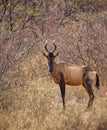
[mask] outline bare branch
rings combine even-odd
[[[2,1],[2,5],[4,8],[2,15],[1,14],[0,22],[2,22],[2,20],[4,17],[7,9],[8,1],[8,0],[3,1],[3,0]]]

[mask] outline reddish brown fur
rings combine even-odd
[[[55,83],[59,84],[60,82],[60,74],[59,76],[60,72],[63,73],[65,81],[65,84],[75,86],[83,84],[83,73],[86,73],[84,72],[89,71],[89,66],[83,65],[84,66],[80,66],[72,65],[72,66],[65,63],[58,63],[60,64],[55,63],[55,60],[53,63],[53,72],[51,73],[53,78],[55,82]],[[92,70],[90,74],[90,77],[93,72]]]

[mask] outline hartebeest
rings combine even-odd
[[[65,85],[73,85],[71,86],[83,85],[87,92],[88,92],[89,98],[88,106],[86,107],[88,107],[92,106],[94,98],[94,95],[92,89],[93,79],[95,79],[96,84],[96,88],[99,89],[99,77],[96,71],[93,71],[89,66],[85,65],[81,66],[73,65],[69,65],[66,63],[61,63],[57,64],[55,61],[56,56],[60,53],[59,52],[55,54],[54,53],[57,47],[55,44],[56,43],[53,43],[54,47],[53,51],[49,51],[47,47],[47,43],[46,42],[45,48],[48,53],[48,55],[46,55],[43,51],[43,55],[48,59],[49,70],[56,84],[59,84],[62,98],[63,104],[63,108],[65,108]]]

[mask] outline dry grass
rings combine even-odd
[[[5,90],[4,92],[0,92],[0,127],[1,130],[87,130],[106,130],[107,128],[106,123],[107,125],[107,114],[106,110],[107,106],[107,101],[106,97],[100,97],[98,96],[100,92],[95,92],[96,98],[93,105],[92,109],[88,111],[85,111],[86,105],[87,107],[88,98],[87,94],[84,89],[78,90],[78,88],[72,87],[67,86],[66,97],[66,104],[67,108],[65,112],[64,112],[62,108],[62,104],[59,90],[58,86],[54,84],[51,80],[48,81],[49,77],[46,78],[40,78],[36,81],[32,81],[30,85],[23,88],[16,88],[8,90],[9,91]],[[79,97],[80,94],[80,99]]]

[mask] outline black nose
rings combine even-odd
[[[49,72],[51,72],[52,74],[53,70],[52,67],[51,69],[50,67]]]
[[[51,60],[49,63],[49,70],[52,74],[53,68],[53,64]]]

